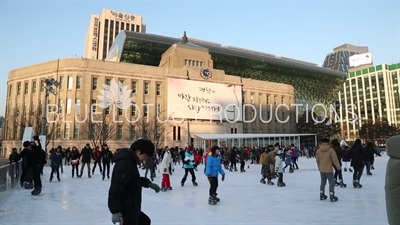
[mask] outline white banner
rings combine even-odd
[[[206,120],[219,120],[242,121],[242,89],[240,85],[230,85],[208,82],[196,81],[180,79],[169,78],[167,79],[168,85],[168,115],[173,118],[195,119]]]
[[[359,54],[354,55],[349,57],[349,67],[352,68],[357,67],[363,65],[368,65],[373,64],[373,60],[372,53],[370,52],[367,53]]]

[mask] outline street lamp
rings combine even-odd
[[[45,85],[44,90],[45,88],[44,101],[42,113],[41,133],[41,135],[46,135],[45,129],[47,122],[47,111],[48,97],[49,93],[52,93],[53,95],[57,95],[57,91],[52,87],[54,85],[56,88],[60,86],[60,83],[56,80],[53,78],[45,78],[44,83]]]

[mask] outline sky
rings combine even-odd
[[[247,1],[210,1],[204,0],[166,1],[110,1],[75,0],[67,1],[39,1],[1,0],[0,5],[0,115],[5,115],[8,72],[13,69],[62,58],[83,57],[85,36],[87,31],[91,14],[100,14],[104,8],[143,16],[146,32],[171,37],[181,37],[186,30],[188,38],[193,38],[244,48],[315,63],[321,66],[325,57],[333,48],[345,43],[368,46],[374,57],[374,64],[390,64],[400,62],[400,0],[387,1],[383,0],[344,0],[330,1],[326,0],[290,1],[281,0]]]

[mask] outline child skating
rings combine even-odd
[[[280,187],[285,187],[286,185],[283,181],[283,164],[282,162],[283,150],[279,150],[278,149],[277,154],[275,157],[275,170],[278,175],[278,179],[277,186]]]
[[[222,176],[222,181],[224,181],[225,177],[225,173],[223,169],[221,164],[220,151],[218,147],[217,146],[213,146],[211,150],[211,155],[208,156],[206,162],[206,171],[205,173],[208,179],[210,184],[209,195],[209,204],[214,205],[221,200],[217,197],[218,179],[218,175],[221,174]]]
[[[166,192],[164,191],[171,190],[172,190],[171,184],[170,181],[170,174],[169,169],[170,167],[172,172],[174,169],[172,154],[171,154],[170,150],[166,150],[163,158],[160,165],[160,170],[162,173],[161,191]]]

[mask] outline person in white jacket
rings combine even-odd
[[[172,154],[170,151],[171,150],[166,149],[162,160],[160,164],[160,170],[162,174],[161,191],[173,190],[172,189],[170,181],[169,166],[173,172],[174,168]]]
[[[277,154],[275,157],[275,172],[279,173],[278,174],[278,179],[277,186],[280,187],[284,187],[286,185],[283,181],[283,165],[282,160],[283,154],[283,150],[279,150],[278,149]]]

